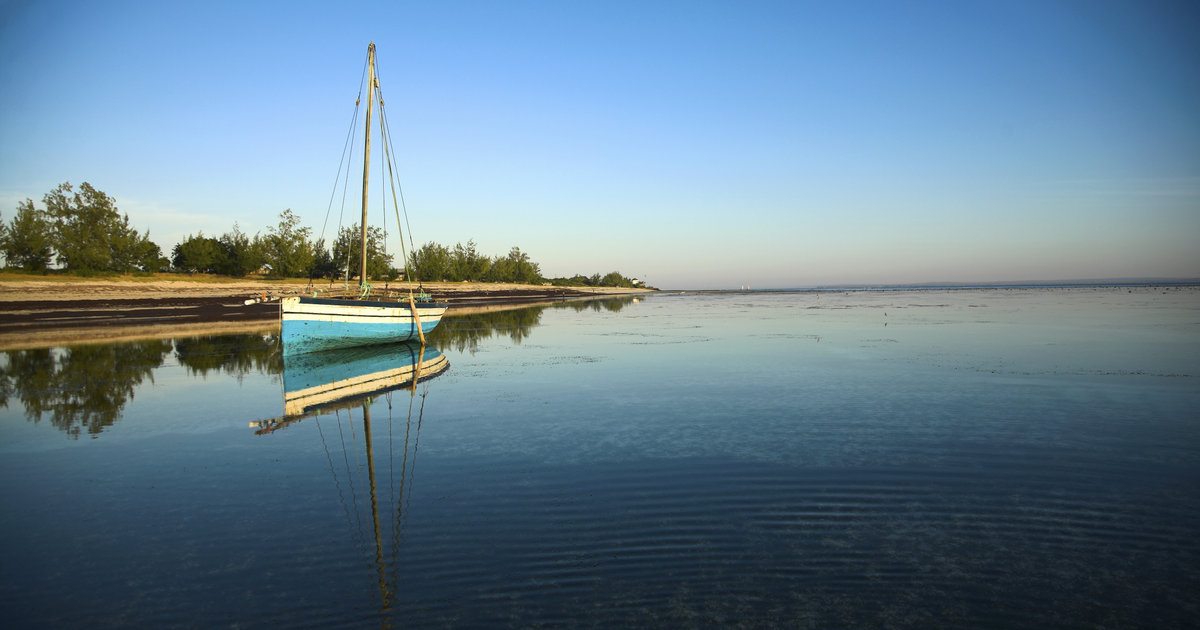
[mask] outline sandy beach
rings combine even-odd
[[[277,302],[246,305],[245,300],[253,297],[310,294],[313,290],[338,291],[343,284],[324,281],[311,284],[304,280],[272,281],[201,277],[181,279],[169,273],[152,276],[99,279],[52,276],[27,276],[0,273],[0,350],[185,335],[268,331],[278,327],[279,307]],[[476,283],[425,283],[422,288],[440,302],[448,303],[452,312],[459,313],[517,307],[546,302],[646,293],[652,290],[605,287],[559,287],[539,285]],[[375,283],[380,289],[407,290],[407,283]]]

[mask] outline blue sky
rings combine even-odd
[[[19,199],[40,197],[60,182],[89,182],[107,193],[167,251],[187,232],[221,233],[236,222],[253,234],[289,207],[319,231],[325,215],[369,40],[378,46],[380,72],[415,239],[451,244],[471,238],[492,255],[520,245],[550,275],[619,271],[671,288],[785,287],[840,283],[961,282],[1145,276],[1200,277],[1200,11],[1188,2],[995,2],[895,3],[528,2],[329,4],[0,2],[0,212],[9,220]]]

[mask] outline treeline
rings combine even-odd
[[[213,273],[238,277],[263,272],[275,277],[334,277],[349,267],[358,276],[361,235],[357,225],[341,229],[331,249],[321,240],[313,241],[311,228],[301,226],[299,217],[289,209],[280,214],[280,222],[262,234],[248,235],[235,223],[231,230],[220,236],[190,235],[174,247],[169,259],[149,237],[149,231],[138,232],[116,206],[115,199],[84,181],[77,191],[68,181],[43,196],[44,209],[38,209],[30,198],[18,204],[16,214],[9,223],[0,222],[0,251],[8,268],[45,273],[52,264],[76,274],[176,271],[187,273]],[[368,275],[372,278],[394,279],[402,273],[391,265],[393,257],[384,252],[382,231],[377,228],[368,229]]]
[[[410,264],[415,278],[427,281],[471,282],[500,282],[530,284],[539,284],[543,282],[539,263],[532,262],[528,254],[514,246],[506,256],[490,257],[479,253],[473,240],[469,240],[465,246],[460,243],[451,248],[432,242],[426,243],[413,253]]]
[[[251,236],[242,231],[236,221],[230,230],[218,236],[190,234],[173,248],[168,258],[149,238],[149,231],[139,233],[118,210],[113,198],[84,182],[76,193],[70,183],[63,183],[43,197],[45,209],[37,209],[30,198],[18,204],[16,216],[7,224],[0,222],[0,253],[4,253],[7,267],[45,273],[53,262],[65,270],[86,275],[98,272],[151,272],[209,273],[240,277],[261,272],[273,277],[356,278],[360,275],[362,233],[358,224],[340,229],[333,243],[313,238],[312,229],[301,225],[300,217],[287,208],[279,216],[279,223]],[[383,232],[376,226],[367,229],[367,278],[394,280],[406,274],[417,281],[494,282],[565,286],[644,287],[616,271],[603,275],[543,278],[540,265],[515,246],[504,256],[489,256],[478,252],[473,240],[447,247],[430,241],[411,253],[406,270],[393,266],[394,256],[386,252]]]
[[[572,277],[544,278],[541,273],[540,264],[532,261],[527,253],[521,251],[519,247],[513,247],[506,256],[490,257],[479,253],[472,239],[465,244],[459,243],[449,247],[429,241],[413,253],[411,265],[415,277],[428,281],[471,282],[498,282],[532,284],[551,284],[557,286],[635,287],[644,285],[615,271],[602,276],[598,273],[591,276],[577,275]]]
[[[5,255],[7,266],[30,271],[45,271],[54,259],[60,267],[79,273],[112,272],[124,273],[133,271],[156,272],[167,268],[170,264],[157,245],[149,240],[149,231],[140,234],[129,222],[128,215],[119,214],[114,199],[85,182],[75,191],[69,183],[63,183],[43,197],[45,209],[37,209],[30,198],[18,204],[16,216],[7,225],[0,223],[0,251]]]
[[[598,273],[591,276],[576,275],[569,278],[555,278],[548,280],[551,284],[558,286],[581,287],[585,286],[600,287],[622,287],[626,288],[643,287],[644,283],[624,276],[618,272],[614,271],[602,276]]]
[[[299,217],[289,209],[280,214],[280,222],[275,226],[269,227],[266,234],[256,234],[252,237],[242,232],[236,222],[230,231],[218,237],[207,237],[202,233],[188,236],[172,250],[171,265],[174,271],[189,273],[212,273],[239,277],[265,270],[272,277],[290,277],[331,278],[347,274],[358,277],[361,266],[361,231],[359,225],[341,228],[331,248],[321,239],[313,240],[311,228],[301,226]],[[367,278],[393,280],[402,273],[392,265],[393,256],[384,252],[384,235],[379,228],[369,227],[367,234]]]

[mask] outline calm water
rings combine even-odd
[[[436,365],[438,353],[407,348],[329,359],[334,372],[368,389],[297,411],[283,406],[301,380],[330,367],[284,365],[271,335],[209,337],[7,353],[0,425],[0,612],[9,627],[515,627],[538,626],[791,627],[1197,627],[1200,617],[1200,289],[1089,289],[746,294],[660,294],[647,299],[568,304],[445,320],[432,341],[450,367],[426,370],[413,390],[378,376],[390,366]]]

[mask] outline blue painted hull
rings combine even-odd
[[[282,308],[281,334],[284,356],[355,347],[389,344],[419,339],[418,328],[410,310],[406,304],[342,300],[327,300],[307,298],[290,298],[284,301]],[[445,305],[427,304],[418,306],[422,332],[427,334],[436,328],[445,309]]]
[[[285,356],[283,373],[285,416],[293,416],[332,406],[359,406],[355,401],[371,398],[388,391],[411,387],[417,382],[422,382],[445,373],[449,367],[449,361],[434,348],[411,343],[369,346]]]

